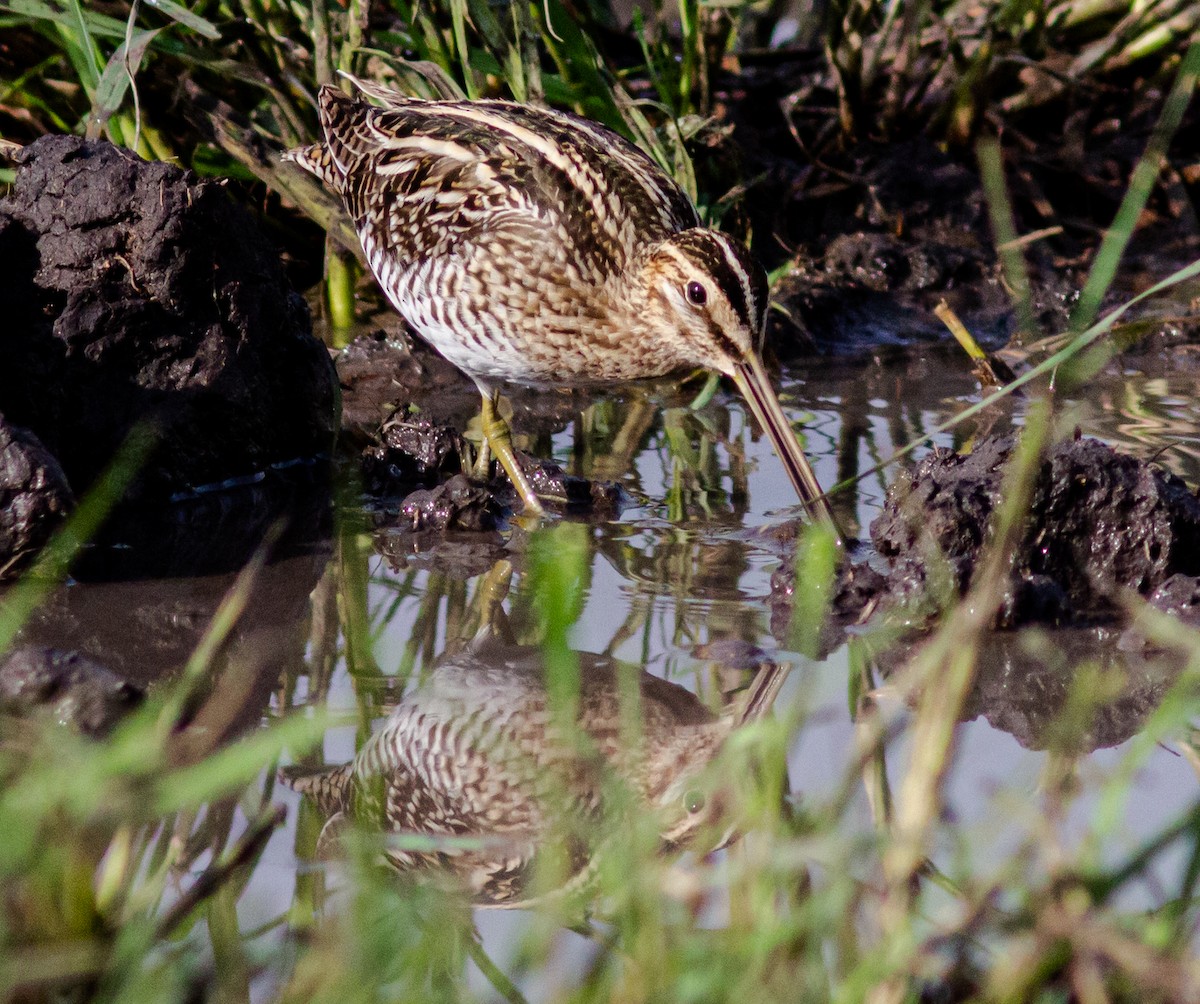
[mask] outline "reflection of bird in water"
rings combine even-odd
[[[720,789],[705,785],[702,773],[735,728],[762,717],[770,708],[789,667],[764,662],[748,687],[721,715],[714,715],[688,690],[649,674],[622,670],[607,657],[581,653],[578,725],[595,752],[580,752],[577,735],[564,735],[553,726],[539,650],[486,639],[438,665],[423,686],[406,696],[353,762],[312,775],[285,774],[286,783],[312,798],[329,818],[318,849],[326,852],[348,817],[400,834],[477,839],[470,849],[446,841],[434,850],[387,849],[388,861],[401,870],[437,865],[459,878],[481,905],[520,906],[541,840],[558,821],[597,822],[602,812],[606,769],[611,769],[635,795],[639,807],[657,812],[665,845],[681,845],[703,825],[717,820],[723,799]],[[641,741],[630,745],[621,696],[632,697],[635,675],[640,698]],[[575,878],[586,872],[590,853],[580,837],[567,848],[568,870]]]
[[[351,98],[332,85],[321,88],[319,103],[324,142],[287,155],[342,195],[372,270],[393,305],[425,340],[476,382],[483,396],[483,433],[531,513],[542,507],[516,460],[508,427],[496,410],[498,384],[505,382],[544,387],[606,385],[703,367],[733,378],[774,445],[809,513],[834,521],[827,502],[759,359],[768,299],[767,274],[742,243],[704,226],[686,194],[646,154],[609,129],[573,115],[502,101],[423,101],[358,80],[357,86],[382,107]]]

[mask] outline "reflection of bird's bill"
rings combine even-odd
[[[732,716],[732,727],[736,728],[760,720],[770,712],[776,698],[792,667],[790,662],[776,663],[765,659],[756,669],[755,673],[747,687],[737,695],[726,714]]]
[[[664,849],[681,850],[701,831],[709,831],[700,852],[705,854],[724,849],[743,835],[738,817],[739,807],[740,783],[730,778],[718,778],[716,785],[710,789],[704,812],[695,818],[681,821],[673,830],[664,834]],[[721,714],[731,732],[760,721],[769,713],[792,667],[792,663],[764,660],[757,668],[747,687],[739,693]]]
[[[732,371],[731,377],[747,401],[756,420],[769,437],[786,470],[791,481],[810,515],[827,521],[841,539],[832,511],[816,477],[781,407],[769,378],[759,358],[752,354]]]

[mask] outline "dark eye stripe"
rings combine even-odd
[[[759,332],[767,297],[766,278],[761,266],[744,246],[725,235],[715,231],[695,229],[677,235],[674,242],[693,261],[711,275],[727,297],[734,311],[752,332]]]

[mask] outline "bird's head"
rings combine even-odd
[[[760,351],[768,296],[767,278],[763,269],[744,245],[727,235],[711,229],[695,228],[674,234],[654,247],[642,262],[641,273],[647,315],[643,319],[657,329],[671,331],[676,336],[669,341],[680,365],[698,366],[729,375]]]
[[[767,274],[743,244],[717,231],[695,227],[672,235],[653,248],[641,262],[642,303],[636,305],[640,320],[652,333],[671,332],[673,336],[654,338],[654,350],[661,353],[661,371],[698,365],[732,378],[780,456],[789,478],[810,514],[826,521],[840,541],[842,537],[819,483],[781,407],[761,360],[768,294]]]

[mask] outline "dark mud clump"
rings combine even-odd
[[[57,458],[76,494],[87,488],[138,422],[155,422],[163,442],[139,477],[140,494],[158,498],[259,472],[272,465],[329,452],[335,429],[335,388],[327,351],[312,335],[307,307],[287,284],[278,256],[247,214],[217,186],[163,163],[148,163],[107,143],[52,135],[22,150],[15,185],[0,205],[0,307],[7,331],[0,343],[0,407],[9,420],[31,429]]]
[[[436,424],[456,424],[452,419],[466,421],[479,406],[479,393],[474,384],[442,357],[409,334],[401,318],[388,307],[376,320],[380,326],[371,333],[358,336],[336,355],[335,363],[342,394],[342,433],[345,438],[367,441],[376,438],[382,426],[395,417],[424,417]],[[414,415],[412,405],[420,406]]]
[[[585,512],[599,516],[617,516],[625,502],[624,491],[615,483],[590,479],[568,474],[556,463],[518,453],[518,459],[536,494],[543,499],[575,511]],[[510,504],[516,505],[516,492],[505,476],[492,482],[498,492],[505,492],[511,500]]]
[[[453,428],[438,424],[421,415],[397,415],[387,420],[379,427],[374,440],[362,452],[362,464],[365,491],[374,496],[394,495],[416,486],[432,486],[462,470],[464,450],[462,439]]]
[[[1032,622],[1079,622],[1113,613],[1121,590],[1130,589],[1147,596],[1174,574],[1200,574],[1200,501],[1180,479],[1149,463],[1118,452],[1096,440],[1080,439],[1058,444],[1041,466],[1022,545],[1018,549],[1000,622],[1003,627]],[[1011,438],[987,439],[965,456],[943,449],[935,451],[890,487],[884,509],[871,526],[872,543],[887,565],[887,589],[892,596],[906,601],[927,595],[939,582],[961,595],[966,589],[1000,503],[1005,466],[1014,446]]]
[[[417,532],[432,530],[491,530],[499,526],[505,512],[521,508],[519,496],[497,463],[493,463],[493,475],[486,484],[474,484],[463,473],[465,460],[462,439],[452,428],[431,423],[428,419],[419,418],[386,423],[377,442],[363,450],[364,480],[377,512],[396,512],[396,527]],[[567,475],[558,464],[518,453],[518,459],[538,497],[547,503],[571,511],[597,516],[617,516],[626,497],[618,485]]]
[[[10,424],[0,415],[0,579],[21,570],[40,549],[74,506],[74,497],[65,475],[55,458],[31,431]]]
[[[1011,733],[1024,747],[1076,753],[1117,745],[1138,731],[1178,674],[1179,666],[1126,622],[1123,599],[1130,592],[1194,625],[1200,621],[1200,501],[1180,478],[1092,439],[1078,439],[1058,444],[1041,464],[1020,544],[1016,547],[994,632],[978,652],[974,685],[961,715],[965,721],[983,714],[994,727]],[[869,533],[875,554],[841,569],[820,647],[827,652],[843,642],[849,626],[867,623],[902,632],[910,642],[874,653],[876,668],[885,675],[909,661],[942,611],[964,596],[992,536],[1014,443],[1008,436],[982,439],[969,455],[940,448],[898,477]],[[773,579],[772,627],[777,637],[787,637],[796,580],[787,561]],[[1010,630],[1035,625],[1056,626],[1051,635]]]
[[[967,321],[973,334],[985,345],[1000,346],[1012,335],[1011,297],[1000,284],[987,222],[986,206],[976,173],[922,140],[879,147],[864,146],[856,172],[860,178],[862,202],[852,201],[853,184],[844,194],[849,201],[824,206],[831,219],[824,239],[802,242],[774,296],[785,311],[776,313],[774,345],[785,356],[807,345],[824,353],[853,353],[916,342],[945,340],[949,335],[932,310],[943,298]],[[795,207],[813,205],[802,197]]]
[[[74,651],[64,651],[53,648],[23,647],[10,652],[0,663],[0,712],[24,716],[46,715],[59,724],[68,725],[91,737],[100,737],[106,734],[126,715],[143,702],[143,689],[117,675],[95,660]]]
[[[1009,628],[1032,624],[1084,625],[1109,623],[1119,619],[1122,591],[1132,590],[1165,609],[1194,611],[1200,587],[1200,501],[1182,480],[1150,463],[1121,453],[1093,439],[1078,439],[1058,444],[1041,464],[1021,544],[1017,547],[996,627]],[[1003,480],[1015,441],[1005,436],[981,440],[969,455],[939,448],[890,485],[883,510],[870,527],[876,559],[844,567],[834,595],[835,620],[841,624],[863,621],[882,613],[899,614],[906,623],[919,627],[965,593],[993,530],[993,521],[1002,501]],[[772,621],[781,632],[786,627],[794,578],[786,562],[773,582],[777,602]]]
[[[472,485],[464,475],[458,474],[430,489],[416,489],[401,502],[397,524],[413,532],[459,530],[493,530],[498,524],[498,509],[493,495],[481,486]]]
[[[361,336],[340,353],[336,366],[344,397],[344,413],[349,417],[344,438],[358,448],[364,488],[371,508],[396,531],[415,533],[495,529],[507,512],[521,508],[520,499],[495,460],[486,484],[475,484],[465,476],[475,459],[452,421],[464,422],[478,409],[479,397],[472,384],[467,395],[461,393],[468,382],[444,361],[416,343],[411,350],[403,338]],[[604,517],[617,515],[627,498],[617,484],[570,475],[558,464],[518,452],[517,456],[535,492],[549,505],[577,514]],[[523,431],[526,417],[523,413],[513,424]],[[562,409],[550,405],[555,418]]]
[[[364,489],[381,524],[396,532],[409,534],[442,533],[454,530],[476,531],[496,529],[503,513],[501,504],[487,488],[472,484],[462,473],[464,462],[463,440],[455,430],[418,415],[396,416],[382,424],[374,440],[364,448],[361,455]]]

